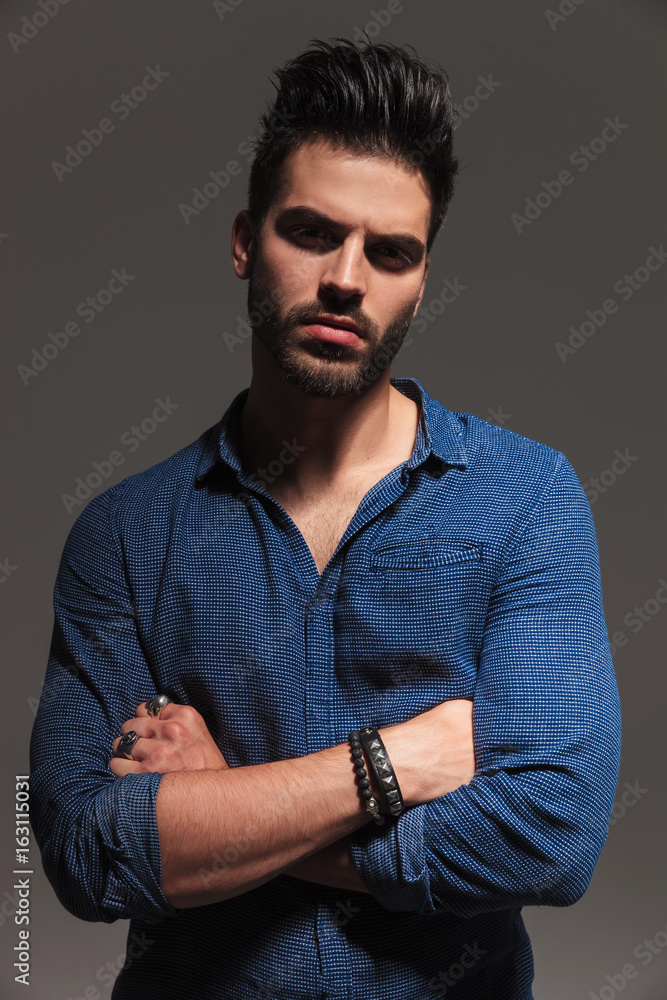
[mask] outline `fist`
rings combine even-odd
[[[161,773],[179,770],[226,769],[228,765],[212,737],[201,714],[193,706],[169,703],[161,711],[158,717],[150,716],[143,701],[137,708],[137,715],[123,724],[121,728],[122,735],[133,730],[139,734],[131,751],[133,760],[129,760],[117,751],[121,736],[113,741],[114,754],[108,766],[114,775],[121,776],[130,773],[155,772]]]

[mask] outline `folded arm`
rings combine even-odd
[[[152,922],[176,912],[162,891],[159,843],[154,819],[155,802],[162,775],[156,772],[115,778],[109,769],[112,743],[138,704],[156,692],[137,633],[136,622],[117,540],[110,526],[109,513],[116,488],[94,499],[76,520],[64,548],[54,592],[55,619],[45,681],[33,729],[30,748],[32,824],[46,874],[62,904],[80,919],[108,922],[132,916]]]
[[[180,908],[215,902],[249,890],[371,822],[357,790],[349,749],[345,743],[301,758],[222,770],[164,771],[128,769],[114,774],[110,767],[113,745],[140,703],[157,693],[139,636],[119,541],[110,519],[118,485],[90,502],[73,527],[64,550],[54,595],[55,623],[45,684],[31,739],[31,778],[33,826],[45,871],[63,905],[81,919],[110,921],[134,916],[151,923],[173,914]],[[439,768],[436,786],[422,772],[415,749],[422,740],[424,758],[430,747],[437,714],[435,710],[386,731],[393,733],[387,750],[400,768],[402,792],[412,807],[468,780]],[[399,740],[401,727],[410,727]]]
[[[474,703],[474,732],[477,772],[470,783],[402,815],[381,838],[361,829],[351,836],[351,852],[359,874],[376,899],[389,910],[423,913],[447,911],[467,918],[486,911],[536,904],[562,906],[575,902],[585,891],[605,840],[618,773],[620,750],[620,708],[603,615],[597,546],[590,508],[571,466],[562,457],[551,484],[521,532],[505,553],[502,572],[493,590],[485,625]]]
[[[115,488],[92,501],[75,523],[65,546],[54,593],[55,622],[45,682],[31,740],[31,782],[34,829],[45,871],[63,905],[81,919],[106,921],[130,917],[156,921],[180,908],[218,901],[255,887],[298,860],[370,821],[358,793],[348,747],[340,745],[303,758],[229,769],[171,772],[122,770],[115,775],[109,767],[114,743],[139,704],[155,693],[154,682],[140,642],[120,544],[110,520]]]

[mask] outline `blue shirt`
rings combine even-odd
[[[523,905],[568,906],[584,893],[605,840],[619,768],[620,709],[603,614],[597,546],[590,507],[572,467],[561,453],[468,414],[449,412],[414,379],[392,378],[395,387],[420,405],[421,417],[411,458],[368,490],[321,576],[300,531],[270,494],[270,482],[242,469],[238,454],[238,420],[248,389],[238,394],[218,423],[177,454],[97,495],[79,515],[67,539],[55,587],[55,622],[49,663],[31,744],[33,825],[46,873],[64,907],[80,918],[97,922],[130,917],[128,960],[113,989],[113,1000],[237,1000],[261,997],[408,1000],[455,995],[458,1000],[529,1000],[533,959],[520,911]],[[178,910],[163,896],[155,804],[161,773],[114,776],[109,769],[113,741],[138,704],[158,691],[199,710],[230,767],[299,757],[344,742],[352,728],[396,725],[448,699],[472,699],[477,772],[469,784],[377,826],[370,821],[352,835],[353,861],[370,894],[327,887],[284,874],[231,900]],[[299,453],[299,439],[285,443],[284,463]]]

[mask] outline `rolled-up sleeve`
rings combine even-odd
[[[467,918],[485,912],[534,904],[562,906],[574,903],[587,888],[607,835],[620,761],[620,706],[603,613],[597,543],[589,503],[569,462],[559,454],[553,477],[513,538],[508,540],[486,615],[472,710],[477,772],[470,783],[424,805],[412,808],[378,830],[369,824],[351,835],[352,856],[363,883],[387,910],[426,913],[445,911]]]
[[[162,773],[131,774],[118,778],[109,769],[114,739],[120,735],[123,722],[135,716],[136,706],[156,692],[137,632],[135,611],[112,513],[123,483],[92,500],[75,522],[66,541],[54,590],[55,617],[49,659],[30,744],[32,826],[41,852],[44,870],[62,904],[79,919],[108,922],[132,916],[152,923],[177,912],[162,893],[160,851],[154,803]]]

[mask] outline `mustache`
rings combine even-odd
[[[322,314],[328,314],[342,320],[345,319],[355,324],[366,338],[373,340],[379,338],[379,326],[360,310],[356,308],[341,308],[340,303],[328,302],[322,300],[308,304],[299,304],[288,311],[284,318],[285,324],[306,324],[315,316]]]

